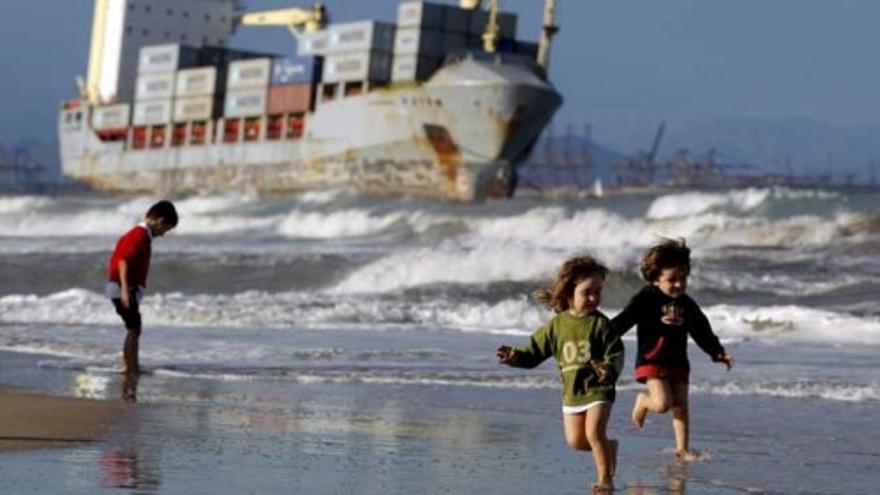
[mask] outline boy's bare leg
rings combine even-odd
[[[140,329],[127,329],[127,333],[123,349],[124,368],[123,373],[127,374],[129,373],[140,374],[139,360],[139,341]]]
[[[668,412],[672,405],[672,394],[668,380],[657,378],[649,378],[646,383],[648,391],[647,393],[638,393],[636,399],[632,413],[632,420],[640,430],[643,426],[648,412],[663,413]]]
[[[692,457],[689,448],[689,418],[688,395],[688,382],[682,382],[674,381],[670,383],[673,400],[672,410],[673,416],[673,425],[676,447],[676,456],[683,460],[688,460]]]
[[[611,403],[602,403],[593,407],[586,412],[585,433],[591,448],[597,472],[597,483],[593,485],[593,489],[607,490],[613,486],[612,467],[613,463],[612,448],[606,433],[611,410]]]

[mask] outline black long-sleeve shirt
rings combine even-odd
[[[635,366],[638,374],[638,368],[645,366],[656,366],[688,372],[690,367],[687,355],[687,338],[689,334],[700,348],[716,362],[725,350],[712,330],[710,323],[695,301],[686,294],[674,299],[665,294],[653,285],[647,285],[634,295],[623,311],[611,320],[611,329],[614,334],[622,337],[632,326],[637,325],[638,349]],[[664,306],[673,302],[678,307],[683,323],[679,325],[669,325],[661,321]]]

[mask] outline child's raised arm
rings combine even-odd
[[[639,315],[642,313],[643,299],[641,291],[634,295],[622,311],[610,320],[610,331],[615,335],[622,336],[637,324]]]
[[[505,345],[499,347],[496,353],[500,363],[516,367],[527,368],[534,368],[553,355],[553,326],[551,321],[534,332],[531,336],[527,345],[516,348]]]
[[[688,297],[687,302],[689,307],[687,311],[693,314],[693,318],[692,323],[688,325],[688,332],[696,343],[705,353],[709,355],[714,362],[720,362],[725,364],[728,370],[733,366],[734,360],[732,356],[726,352],[723,346],[718,338],[712,330],[711,325],[708,319],[693,299]]]

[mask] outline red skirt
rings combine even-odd
[[[645,383],[650,378],[665,379],[671,381],[683,383],[689,383],[689,370],[678,368],[671,368],[650,364],[637,367],[635,371],[635,380],[641,383]]]

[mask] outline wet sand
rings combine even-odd
[[[118,419],[125,406],[121,401],[90,400],[55,396],[0,389],[0,450],[14,450],[66,446],[92,442]]]

